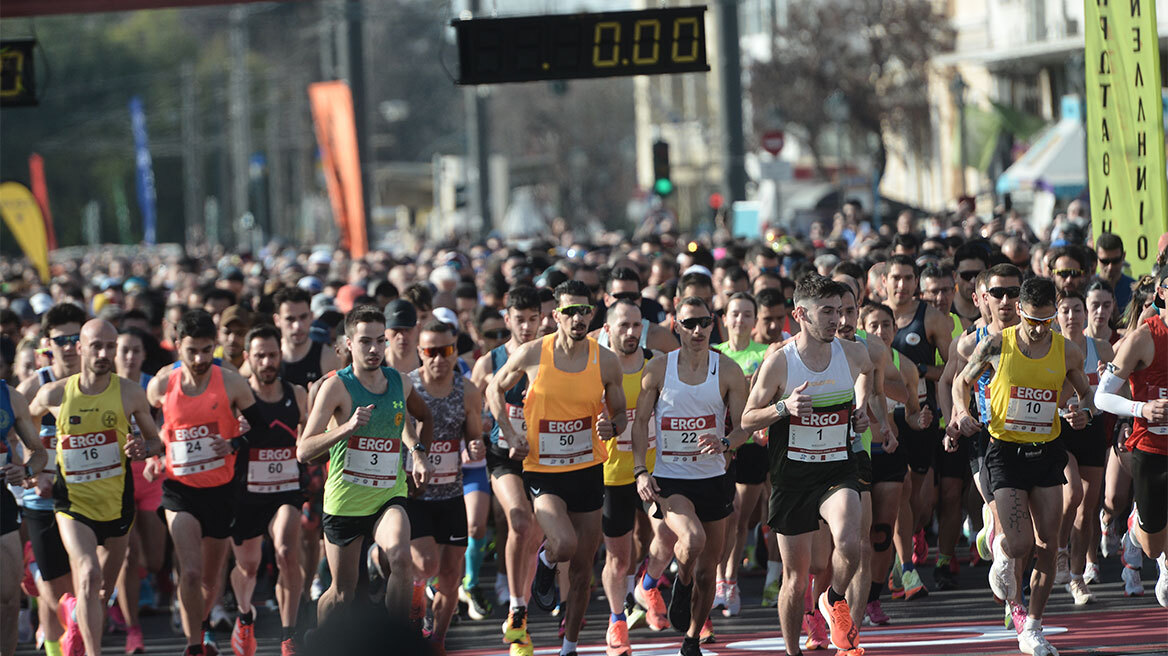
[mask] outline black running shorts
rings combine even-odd
[[[552,495],[563,499],[570,513],[584,513],[600,510],[604,503],[603,463],[586,468],[565,472],[523,472],[524,481],[530,495],[535,499],[544,495]]]
[[[1037,487],[1051,487],[1060,486],[1066,483],[1064,472],[1067,461],[1067,455],[1060,438],[1044,443],[1015,443],[992,439],[987,450],[985,464],[989,472],[991,491],[995,492],[1000,489],[1014,489],[1027,491]]]
[[[1142,530],[1150,534],[1159,533],[1168,523],[1168,455],[1154,454],[1134,448],[1131,452],[1131,460],[1134,502],[1138,513],[1138,521]]]

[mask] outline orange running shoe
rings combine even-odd
[[[257,644],[254,632],[254,624],[243,624],[237,616],[231,636],[231,644],[233,652],[236,656],[254,656],[257,648]]]
[[[824,592],[818,598],[818,606],[827,623],[833,645],[839,650],[850,650],[858,647],[858,631],[851,619],[850,610],[846,601],[842,599],[830,605],[828,601],[828,592]]]
[[[646,619],[651,631],[663,631],[669,627],[666,606],[660,591],[655,587],[648,590],[643,589],[643,585],[638,580],[634,590],[634,595],[636,602],[646,609]]]
[[[699,639],[699,644],[710,644],[715,642],[715,634],[711,618],[707,617],[707,618],[700,632]]]
[[[286,639],[281,642],[281,656],[297,656],[297,650],[294,641],[291,639]]]
[[[804,614],[803,627],[803,632],[807,634],[807,638],[805,642],[805,649],[811,651],[825,649],[830,643],[826,622],[821,614],[816,610]]]
[[[627,623],[624,619],[616,622],[610,622],[606,635],[606,656],[631,656],[631,646],[629,638]]]
[[[413,586],[411,602],[409,613],[409,619],[414,620],[420,620],[424,618],[425,614],[425,581],[415,581]]]

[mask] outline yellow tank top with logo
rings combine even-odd
[[[609,456],[604,465],[604,485],[609,486],[620,486],[634,483],[632,444],[632,427],[636,414],[637,403],[641,387],[641,378],[648,359],[646,359],[638,371],[624,374],[622,383],[627,406],[627,424],[624,432],[604,442]],[[646,457],[646,466],[651,473],[655,465],[656,443],[656,422],[650,417],[649,428],[649,444]]]
[[[1017,326],[1011,326],[1001,333],[1002,346],[997,369],[989,384],[990,403],[992,415],[989,431],[994,439],[1016,443],[1040,443],[1052,441],[1058,437],[1061,429],[1058,412],[1059,395],[1066,376],[1065,354],[1065,338],[1052,331],[1050,348],[1042,358],[1032,359],[1022,354],[1017,344]]]
[[[554,334],[542,338],[539,370],[528,389],[524,404],[529,451],[524,463],[524,470],[534,472],[565,472],[578,470],[604,463],[607,459],[607,451],[596,430],[597,419],[604,407],[602,401],[604,389],[599,362],[600,347],[595,340],[587,338],[588,353],[586,367],[580,372],[563,372],[554,365]]]
[[[131,428],[122,403],[119,376],[113,375],[104,391],[94,395],[84,394],[79,387],[80,375],[74,375],[67,379],[63,398],[57,418],[57,474],[54,486],[54,507],[59,512],[100,522],[120,520],[133,510],[132,478],[129,474],[129,461],[124,452],[124,445]]]

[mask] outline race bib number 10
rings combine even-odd
[[[1011,386],[1008,404],[1004,420],[1004,429],[1013,431],[1047,435],[1052,432],[1058,406],[1058,390]]]
[[[401,439],[364,437],[355,435],[348,440],[344,469],[342,473],[343,480],[358,485],[379,489],[390,488],[396,485],[400,466]]]
[[[565,420],[539,420],[539,464],[550,466],[564,466],[591,461],[592,455],[593,420],[590,416],[577,419]]]
[[[714,432],[716,428],[716,419],[714,415],[695,417],[676,417],[666,416],[661,419],[661,428],[659,436],[659,450],[657,456],[660,461],[673,463],[696,462],[701,457],[699,439],[702,434]]]
[[[225,459],[215,454],[212,445],[215,440],[222,439],[217,422],[212,422],[207,424],[174,429],[168,445],[168,454],[174,476],[184,476],[215,469],[225,465]]]
[[[63,461],[66,483],[73,484],[94,481],[118,476],[123,473],[122,456],[116,431],[111,429],[105,431],[76,435],[67,435],[59,437],[58,444]]]

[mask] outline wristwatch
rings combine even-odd
[[[731,443],[727,437],[721,437],[720,441],[725,451],[729,451]]]
[[[424,455],[427,451],[427,448],[423,444],[419,442],[414,445],[410,450],[411,453],[422,452]]]
[[[773,405],[780,419],[785,418],[789,415],[789,411],[784,401],[780,400]]]
[[[922,377],[926,376],[928,369],[928,365],[922,363],[917,365],[918,374]]]

